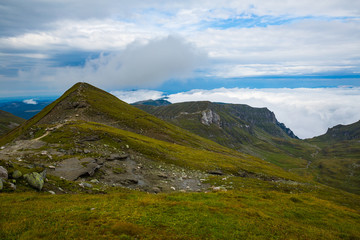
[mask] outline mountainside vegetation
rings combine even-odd
[[[0,136],[13,129],[18,126],[26,120],[24,119],[23,119],[5,111],[0,110]]]
[[[171,123],[225,146],[263,159],[290,171],[326,184],[356,193],[360,193],[359,171],[360,147],[358,139],[360,135],[360,122],[345,126],[340,125],[330,129],[324,135],[308,140],[300,140],[284,125],[276,120],[275,115],[265,108],[253,108],[247,105],[201,102],[192,102],[178,103],[165,106],[153,106],[142,103],[135,106]]]
[[[0,138],[0,239],[243,239],[360,239],[360,196],[327,186],[313,181],[314,175],[308,172],[306,157],[311,156],[319,148],[316,143],[297,140],[283,125],[278,123],[273,113],[265,109],[253,109],[246,105],[226,107],[227,111],[220,111],[225,105],[206,102],[190,103],[190,110],[184,111],[184,106],[174,104],[177,108],[172,112],[164,111],[167,122],[126,103],[104,91],[85,83],[77,83],[54,102],[45,108],[41,112]],[[238,138],[241,143],[230,148],[226,145]],[[229,126],[223,125],[225,118]],[[206,135],[209,130],[213,138]],[[274,165],[276,158],[280,166]],[[258,154],[248,154],[256,150]],[[188,127],[180,128],[181,123]],[[225,134],[221,143],[221,134]]]

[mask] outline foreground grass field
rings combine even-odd
[[[360,239],[360,230],[359,196],[341,192],[326,187],[310,186],[294,186],[276,183],[267,183],[254,179],[242,179],[234,177],[227,180],[232,182],[235,190],[223,192],[150,194],[142,192],[119,189],[109,190],[108,194],[75,194],[53,195],[31,191],[20,193],[4,193],[0,195],[0,239],[145,239]],[[222,179],[213,178],[213,183]]]

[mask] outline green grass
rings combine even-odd
[[[347,206],[341,198],[341,193],[333,194],[329,200],[318,198],[317,194],[325,195],[312,187],[306,187],[309,191],[287,192],[282,188],[271,189],[272,183],[264,183],[270,186],[261,185],[263,181],[252,179],[238,179],[235,185],[246,185],[240,190],[222,192],[194,193],[150,194],[127,190],[106,194],[93,195],[85,194],[50,195],[45,193],[34,193],[0,194],[0,238],[5,240],[10,239],[149,239],[356,239],[360,238],[359,196],[349,196],[353,208]],[[334,199],[340,200],[340,204],[335,202]]]

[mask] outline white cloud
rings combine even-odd
[[[266,107],[275,113],[278,120],[294,131],[295,134],[301,138],[308,138],[319,135],[324,134],[328,128],[338,124],[349,124],[360,120],[360,88],[315,88],[317,89],[303,88],[289,89],[285,88],[275,89],[247,89],[235,88],[231,89],[222,88],[211,90],[195,90],[174,94],[168,96],[170,102],[197,101],[202,101],[206,100],[216,102],[247,104],[253,107]]]
[[[209,53],[209,57],[217,61],[213,69],[210,70],[210,75],[221,77],[255,76],[264,75],[285,75],[318,74],[333,72],[345,72],[352,73],[359,72],[360,68],[360,45],[358,39],[360,39],[360,20],[346,21],[335,21],[305,20],[289,24],[264,27],[240,28],[216,29],[210,28],[206,30],[189,36],[189,40],[194,42]]]
[[[141,90],[131,91],[115,91],[109,92],[114,95],[123,101],[124,101],[130,104],[133,103],[144,100],[148,100],[153,99],[151,100],[156,100],[160,98],[164,97],[163,92],[159,91],[152,90],[140,89]]]
[[[27,100],[23,100],[23,103],[34,105],[38,104],[36,103],[38,102],[33,99],[25,99]]]
[[[193,75],[193,71],[205,64],[208,56],[194,45],[187,42],[182,38],[175,36],[169,36],[164,38],[158,38],[145,42],[134,42],[128,45],[123,51],[106,55],[104,53],[97,58],[88,60],[83,67],[44,67],[34,68],[29,71],[20,71],[18,77],[19,81],[26,82],[31,82],[35,81],[39,84],[63,90],[70,87],[73,84],[79,81],[84,81],[105,89],[117,89],[127,87],[152,87],[157,86],[170,79],[183,79]]]

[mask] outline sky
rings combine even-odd
[[[77,82],[84,81],[113,93],[120,98],[128,102],[166,96],[173,102],[204,100],[246,104],[256,107],[266,107],[275,113],[278,119],[303,139],[325,133],[327,128],[339,124],[347,124],[360,120],[360,0],[299,1],[295,0],[229,0],[217,1],[213,0],[181,1],[150,0],[144,1],[105,0],[101,1],[86,0],[2,0],[0,4],[0,98],[26,96],[29,104],[36,104],[36,96],[58,96]]]

